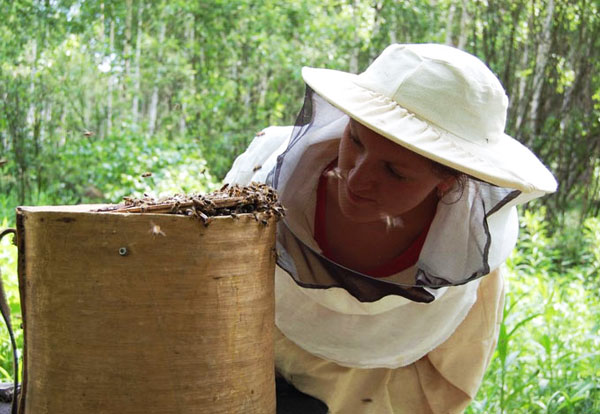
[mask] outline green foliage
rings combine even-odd
[[[35,203],[53,177],[47,174],[48,157],[88,130],[100,139],[116,136],[195,142],[212,176],[220,180],[257,131],[271,124],[291,124],[302,103],[304,87],[299,71],[305,65],[360,72],[391,42],[437,42],[457,45],[483,58],[503,82],[511,100],[507,131],[534,149],[557,175],[562,185],[558,194],[546,198],[548,217],[556,221],[567,211],[577,208],[584,217],[598,214],[600,181],[597,171],[600,148],[596,143],[600,124],[600,75],[600,11],[596,2],[558,0],[463,2],[455,0],[403,2],[388,1],[255,1],[245,0],[201,2],[130,0],[52,1],[0,0],[0,149],[0,158],[9,161],[1,170],[12,179],[0,181],[0,193],[12,193],[10,206]]]
[[[559,414],[582,413],[600,413],[600,298],[597,293],[598,288],[597,271],[600,240],[600,224],[597,218],[587,219],[584,224],[584,237],[579,239],[578,249],[582,260],[567,267],[561,264],[563,238],[551,238],[549,226],[543,211],[524,211],[518,248],[507,264],[507,296],[497,349],[476,401],[469,408],[468,413],[552,413]]]
[[[598,280],[598,276],[600,273],[600,218],[594,217],[586,220],[583,227],[583,234],[585,243],[590,247],[584,251],[581,256],[582,263],[586,263],[586,269],[585,280],[591,287],[596,296],[600,296],[600,280]]]
[[[12,245],[12,236],[5,236],[0,243],[0,272],[11,314],[11,322],[14,330],[15,338],[17,345],[19,358],[21,358],[23,346],[23,332],[19,327],[21,324],[21,315],[17,273],[17,259],[16,246]],[[13,372],[12,349],[7,330],[3,320],[0,324],[0,336],[2,339],[0,342],[0,382],[7,382],[12,380],[13,376]],[[5,218],[0,221],[0,229],[8,228],[8,222]]]
[[[541,156],[560,180],[559,192],[529,206],[523,214],[519,249],[508,263],[508,296],[498,349],[478,398],[469,410],[473,413],[589,413],[600,412],[598,346],[600,243],[600,175],[600,11],[598,2],[555,0],[439,1],[353,0],[257,1],[245,0],[186,1],[114,0],[0,0],[0,217],[5,225],[14,225],[14,207],[25,204],[39,205],[116,202],[128,194],[205,191],[214,188],[257,131],[269,125],[293,123],[305,93],[300,71],[303,65],[360,72],[391,42],[436,42],[457,45],[484,59],[503,82],[511,101],[506,129]],[[15,248],[6,240],[1,244],[0,261],[12,308],[18,313]],[[0,377],[11,371],[7,341],[0,343]],[[143,172],[153,172],[150,178],[141,178]],[[548,209],[534,213],[544,203]]]
[[[29,192],[29,202],[34,205],[45,205],[117,202],[127,195],[139,196],[146,192],[157,196],[175,193],[206,192],[215,188],[217,184],[211,175],[196,143],[135,136],[122,136],[112,135],[103,139],[87,138],[82,135],[68,140],[59,150],[44,154],[45,163],[35,171],[30,171],[33,181],[39,184]],[[16,204],[10,193],[1,195],[2,206],[10,206]],[[0,209],[0,216],[9,218],[14,225],[14,212],[8,208]],[[9,175],[0,177],[0,183],[10,183],[15,179]],[[145,179],[141,175],[148,172],[153,174]]]

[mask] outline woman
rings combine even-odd
[[[556,190],[556,180],[533,153],[503,132],[508,101],[500,82],[478,58],[454,48],[421,43],[417,45],[390,45],[360,76],[326,69],[304,68],[302,74],[307,86],[306,101],[294,127],[270,127],[256,138],[245,153],[237,159],[225,180],[231,183],[266,181],[277,189],[288,215],[278,226],[278,265],[276,271],[276,366],[279,373],[297,389],[324,402],[331,413],[461,413],[474,397],[496,345],[504,295],[500,267],[515,246],[518,230],[516,205]]]

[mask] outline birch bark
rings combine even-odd
[[[185,29],[187,43],[189,48],[188,57],[190,63],[193,59],[193,48],[195,35],[194,22],[194,17],[192,14],[188,14],[185,21],[186,25],[186,31]],[[179,120],[179,130],[181,137],[185,136],[186,126],[187,99],[182,99],[181,106],[181,112]],[[190,89],[191,96],[195,96],[194,90],[195,90],[194,74],[193,71],[189,75],[187,87]]]
[[[550,53],[552,24],[554,13],[555,0],[549,0],[546,9],[546,16],[543,25],[539,43],[537,48],[536,59],[533,81],[533,90],[529,115],[529,124],[531,131],[536,131],[538,126],[538,121],[541,93],[544,82],[544,76],[549,54]]]
[[[138,7],[137,14],[136,44],[135,60],[134,89],[132,107],[132,115],[133,123],[137,124],[139,120],[139,97],[141,93],[140,86],[141,86],[140,73],[141,44],[142,32],[142,25],[144,5],[143,0],[140,0]]]
[[[153,135],[155,130],[157,118],[157,111],[159,92],[159,87],[161,76],[158,71],[154,82],[149,111],[149,135]],[[164,44],[165,38],[165,34],[166,26],[164,20],[161,20],[159,32],[159,43],[160,45]],[[159,52],[159,61],[161,57],[162,53]]]
[[[468,13],[468,0],[462,0],[461,14],[459,27],[460,27],[459,33],[459,37],[457,47],[464,50],[467,42],[468,34],[467,28],[470,22],[470,17]]]
[[[446,24],[445,43],[447,45],[452,46],[454,45],[453,40],[453,25],[456,8],[456,7],[453,1],[451,1],[450,4],[449,9],[446,20]]]
[[[112,129],[113,113],[113,93],[114,77],[111,70],[109,73],[108,82],[107,105],[107,120],[106,135],[110,134]],[[114,38],[115,28],[114,21],[112,18],[110,23],[109,44],[109,51],[111,59],[114,52]]]

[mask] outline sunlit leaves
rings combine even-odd
[[[565,238],[550,238],[548,223],[544,218],[543,212],[525,211],[522,218],[518,248],[507,263],[508,289],[504,314],[496,353],[477,398],[467,413],[555,413],[567,414],[598,412],[600,401],[598,397],[600,364],[600,323],[600,296],[594,293],[599,287],[595,259],[600,243],[600,227],[596,218],[587,219],[584,225],[586,237],[576,246],[582,259],[566,268],[560,262],[567,259],[561,249],[569,241]]]

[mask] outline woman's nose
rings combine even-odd
[[[353,190],[370,189],[377,183],[376,176],[376,171],[372,162],[366,155],[361,157],[358,157],[354,165],[350,170],[348,174],[348,183]]]

